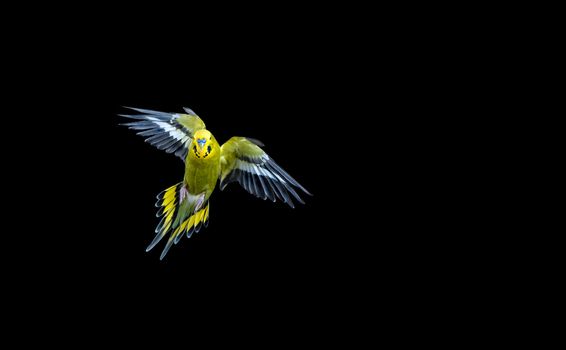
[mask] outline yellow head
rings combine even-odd
[[[213,144],[213,137],[211,133],[207,130],[199,130],[195,132],[191,147],[191,151],[196,157],[200,159],[204,159],[211,155],[215,150]]]

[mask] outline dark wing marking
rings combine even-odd
[[[195,131],[205,128],[205,123],[191,110],[185,107],[186,114],[168,113],[150,110],[136,108],[126,107],[142,114],[129,115],[121,114],[119,115],[128,118],[135,119],[136,121],[122,124],[134,130],[140,130],[136,133],[145,138],[147,142],[159,149],[164,150],[168,153],[173,153],[184,161]]]

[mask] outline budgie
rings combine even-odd
[[[221,146],[198,115],[189,108],[184,108],[185,113],[168,113],[144,109],[126,107],[140,114],[128,115],[120,113],[120,116],[135,119],[135,121],[121,124],[138,131],[138,135],[146,137],[145,141],[158,148],[174,154],[185,162],[185,173],[182,181],[166,189],[157,195],[158,217],[162,217],[155,231],[156,235],[145,251],[153,249],[165,236],[169,236],[159,260],[164,258],[173,244],[177,244],[184,235],[188,238],[203,227],[208,226],[210,206],[209,199],[219,181],[221,191],[230,183],[237,182],[249,193],[263,199],[279,200],[294,208],[293,199],[304,204],[297,191],[313,196],[309,192],[275,162],[269,155],[262,150],[263,144],[258,140],[246,137],[232,137]]]

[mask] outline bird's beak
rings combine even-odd
[[[206,142],[206,140],[204,139],[200,139],[196,141],[198,142],[197,143],[199,147],[199,151],[202,150]]]

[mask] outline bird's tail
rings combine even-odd
[[[164,258],[172,244],[177,244],[185,233],[188,239],[195,232],[199,232],[202,226],[207,226],[209,219],[209,201],[204,202],[204,195],[196,196],[189,194],[182,182],[181,182],[161,192],[157,197],[156,207],[159,207],[158,217],[163,216],[155,231],[156,235],[145,251],[148,251],[155,247],[163,238],[167,233],[172,232],[161,255],[160,260]]]

